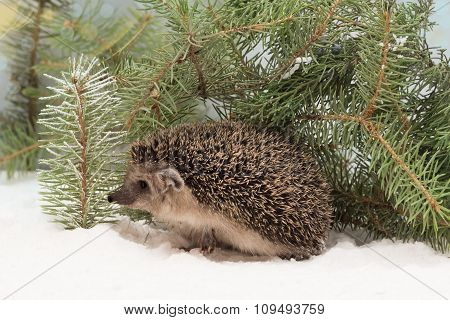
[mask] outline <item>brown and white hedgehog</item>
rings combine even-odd
[[[303,259],[320,253],[324,247],[332,219],[332,210],[330,198],[330,189],[315,162],[303,148],[290,142],[279,134],[240,123],[224,121],[182,125],[157,132],[144,141],[135,143],[131,148],[132,158],[122,186],[108,197],[108,201],[151,212],[155,218],[164,222],[192,241],[193,246],[201,247],[203,253],[211,253],[216,245],[231,247],[250,254],[276,256],[287,258]]]

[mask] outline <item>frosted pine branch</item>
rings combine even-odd
[[[49,77],[55,81],[57,85],[48,89],[56,93],[49,99],[62,102],[58,105],[48,104],[42,112],[39,122],[45,129],[43,142],[46,150],[51,156],[47,159],[42,159],[41,164],[47,168],[39,172],[39,179],[43,189],[43,208],[45,213],[52,215],[67,228],[74,228],[79,227],[88,228],[102,222],[108,222],[114,219],[115,210],[106,200],[106,194],[115,187],[119,175],[118,170],[118,161],[120,157],[115,151],[125,138],[125,133],[119,130],[121,124],[110,111],[116,109],[121,101],[115,94],[115,80],[109,76],[106,69],[98,69],[98,59],[89,60],[81,56],[77,61],[74,57],[70,62],[70,72],[62,72],[61,78]]]

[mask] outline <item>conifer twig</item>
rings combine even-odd
[[[242,33],[248,31],[255,31],[260,32],[273,26],[281,24],[295,20],[293,16],[289,16],[283,18],[267,22],[241,26],[228,29],[224,29],[218,32],[214,33],[204,36],[202,36],[202,40],[205,40],[213,37],[225,35],[232,33]]]
[[[87,146],[88,142],[87,139],[87,135],[84,117],[84,104],[82,95],[83,89],[78,83],[79,79],[72,77],[72,83],[75,89],[74,92],[76,97],[77,103],[77,108],[76,112],[78,125],[80,130],[78,143],[80,144],[81,150],[79,169],[80,182],[81,186],[80,195],[80,202],[81,206],[80,213],[82,223],[81,227],[86,228],[87,204],[88,191],[87,186]]]
[[[131,111],[129,116],[126,121],[124,128],[129,130],[132,126],[135,119],[139,111],[144,107],[147,100],[152,97],[155,97],[155,91],[157,83],[165,76],[166,72],[170,70],[175,64],[180,63],[185,60],[183,56],[178,56],[173,60],[166,63],[159,71],[156,75],[149,83],[149,85],[145,95],[142,97]],[[155,106],[154,110],[158,114],[159,110],[159,106]]]
[[[371,136],[379,142],[381,146],[385,148],[392,158],[410,178],[412,182],[422,193],[433,210],[438,213],[442,212],[439,204],[436,200],[430,193],[423,183],[419,180],[417,176],[408,166],[389,143],[384,138],[379,132],[376,125],[373,121],[368,120],[361,116],[357,116],[342,114],[326,114],[322,115],[318,114],[302,114],[298,118],[308,120],[320,120],[352,122],[360,124],[368,131]]]
[[[17,150],[11,153],[4,156],[0,157],[0,165],[3,163],[5,163],[12,160],[13,159],[24,154],[36,149],[41,146],[42,143],[41,143],[38,142],[31,145],[25,147],[19,150]]]
[[[70,73],[64,71],[60,78],[48,76],[57,83],[55,87],[48,88],[56,94],[43,99],[59,101],[59,105],[48,105],[43,109],[38,123],[48,130],[42,134],[46,143],[45,148],[53,157],[39,159],[40,163],[44,164],[46,169],[39,172],[39,180],[42,186],[43,203],[42,207],[44,212],[57,217],[57,221],[64,224],[68,228],[89,228],[99,223],[115,221],[113,215],[117,213],[115,208],[106,199],[107,193],[115,188],[120,174],[119,158],[115,151],[124,142],[125,132],[116,130],[120,123],[112,112],[104,112],[108,108],[117,108],[121,101],[116,95],[116,89],[114,79],[103,69],[97,69],[99,64],[97,58],[90,61],[81,56],[78,60],[72,59]]]
[[[233,52],[240,61],[245,71],[249,74],[254,75],[258,75],[258,74],[254,72],[246,61],[242,53],[237,47],[235,43],[234,39],[227,38],[227,42],[231,48]],[[224,25],[218,20],[218,17],[216,13],[211,6],[208,6],[207,8],[214,21],[218,26],[221,31],[226,31],[226,29]]]
[[[130,39],[119,49],[107,59],[112,59],[122,52],[136,41],[145,29],[149,24],[152,16],[149,14],[145,14],[142,16],[142,20],[138,29]]]
[[[199,60],[198,55],[200,49],[197,47],[191,44],[188,51],[188,57],[191,62],[194,66],[196,71],[199,83],[199,88],[200,96],[204,99],[208,98],[207,97],[206,86],[206,82],[203,73],[201,64]],[[194,43],[193,39],[192,38],[192,33],[188,36],[191,38],[190,42]]]
[[[405,171],[412,181],[415,186],[420,190],[433,210],[437,213],[441,213],[441,208],[439,204],[436,200],[430,193],[423,183],[423,182],[419,180],[417,176],[396,152],[392,146],[388,143],[375,127],[373,123],[362,118],[361,122],[370,134],[386,149],[397,164]]]
[[[28,78],[29,86],[37,90],[39,87],[39,81],[37,73],[34,67],[37,63],[38,51],[38,47],[40,38],[41,26],[41,17],[43,13],[46,0],[38,0],[38,6],[34,21],[34,27],[32,33],[32,44],[30,53],[29,64],[29,71]],[[34,130],[38,110],[37,109],[37,97],[28,97],[28,121]]]
[[[342,0],[335,0],[328,11],[323,21],[316,27],[314,31],[304,45],[300,48],[288,59],[286,63],[279,67],[277,72],[272,76],[271,75],[270,81],[284,73],[294,62],[298,58],[304,55],[311,45],[315,43],[325,31],[338,6],[339,6]]]
[[[387,57],[389,49],[390,29],[391,15],[389,11],[385,11],[384,14],[385,25],[384,32],[384,37],[381,56],[382,56],[376,84],[373,96],[371,98],[366,109],[362,112],[363,118],[368,118],[372,115],[376,108],[377,99],[378,99],[385,76],[387,65]]]

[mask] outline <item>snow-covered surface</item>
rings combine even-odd
[[[173,299],[274,299],[278,298],[303,299],[437,299],[450,296],[450,260],[421,243],[410,244],[396,243],[387,240],[372,242],[367,246],[357,246],[352,238],[344,234],[332,233],[328,250],[324,254],[302,262],[281,260],[277,258],[250,257],[231,251],[218,251],[208,258],[201,255],[197,249],[187,253],[175,247],[183,241],[173,234],[124,220],[116,226],[101,225],[89,230],[66,231],[58,225],[50,222],[51,218],[41,213],[39,206],[38,185],[34,175],[7,181],[2,174],[0,181],[0,297],[14,299]]]

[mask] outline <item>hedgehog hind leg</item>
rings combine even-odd
[[[205,228],[202,233],[200,239],[200,244],[201,252],[205,255],[211,254],[215,249],[217,245],[217,240],[215,234],[215,230],[212,228]]]
[[[286,252],[281,252],[283,253],[277,255],[284,260],[289,260],[294,259],[297,261],[307,260],[312,257],[310,256],[315,256],[319,255],[323,252],[324,248],[325,247],[323,243],[319,243],[317,246],[307,247],[302,247],[293,249],[293,248],[287,249],[290,251]]]
[[[302,253],[304,254],[295,253],[293,254],[283,254],[279,255],[279,259],[280,258],[283,260],[289,260],[293,259],[297,261],[299,261],[308,260],[311,256],[308,254]]]

